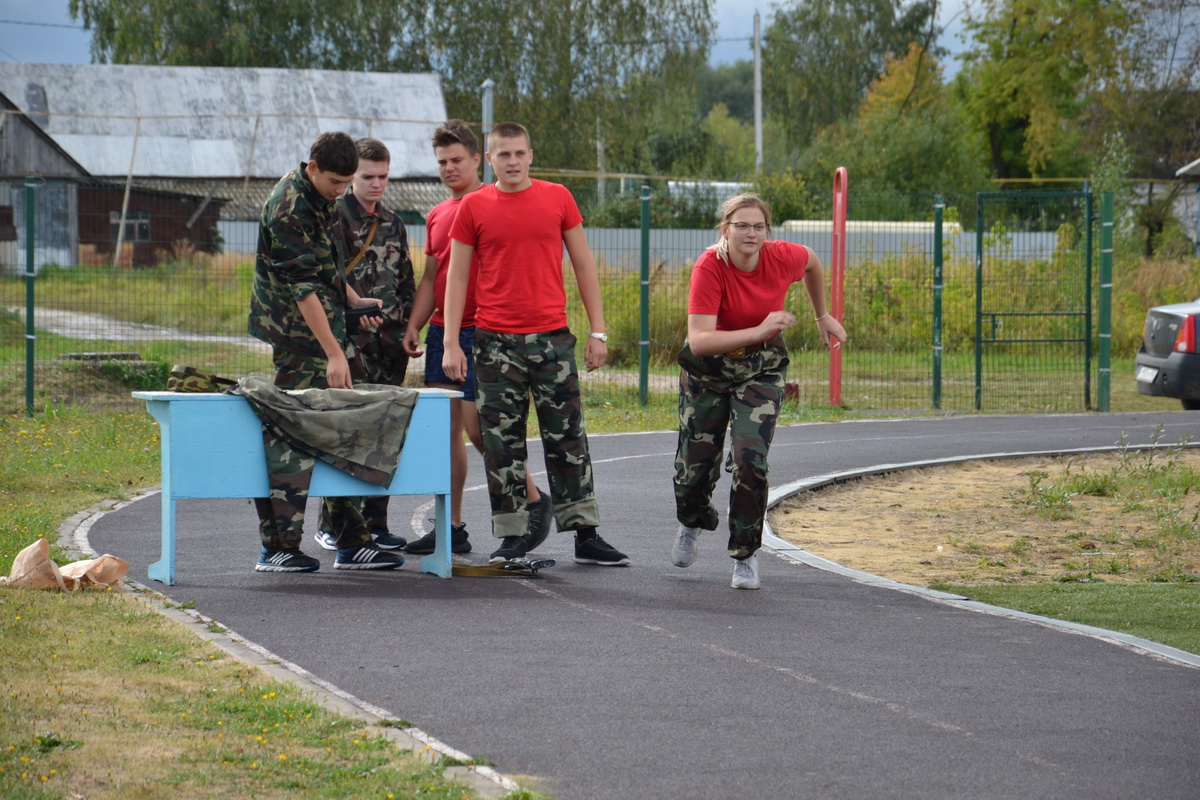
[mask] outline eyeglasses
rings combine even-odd
[[[740,234],[745,234],[752,230],[757,234],[762,234],[766,231],[767,227],[766,223],[751,224],[743,222],[733,222],[735,223],[730,223],[736,232]]]

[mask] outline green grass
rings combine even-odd
[[[82,796],[95,799],[158,796],[167,785],[176,796],[286,798],[301,790],[307,798],[403,797],[462,798],[474,796],[464,785],[447,779],[429,756],[400,750],[377,730],[321,709],[290,684],[270,680],[152,611],[132,594],[87,590],[67,594],[0,587],[0,796],[7,799]],[[160,482],[158,427],[145,412],[113,412],[59,407],[30,419],[19,416],[0,417],[0,506],[6,523],[0,527],[0,574],[8,575],[17,552],[41,537],[54,542],[61,523],[80,510]],[[51,556],[61,564],[77,557],[54,546]]]
[[[939,585],[939,589],[963,595],[973,600],[1001,607],[1130,634],[1200,655],[1200,588],[1190,584],[1078,584],[1072,583],[1019,586]]]

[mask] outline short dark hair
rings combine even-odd
[[[318,170],[344,176],[351,176],[356,173],[359,156],[353,140],[347,133],[339,132],[323,132],[314,140],[310,149],[310,161],[315,162]]]
[[[467,123],[459,119],[451,119],[440,126],[435,132],[432,139],[432,144],[434,148],[450,146],[454,144],[460,144],[464,146],[470,155],[478,155],[478,139],[470,128]]]
[[[515,122],[502,122],[495,125],[488,135],[488,147],[489,153],[495,140],[501,138],[511,138],[524,137],[528,147],[532,148],[531,139],[528,130],[520,124]]]
[[[374,138],[365,137],[357,140],[355,143],[358,159],[377,162],[390,163],[390,152],[384,143]]]

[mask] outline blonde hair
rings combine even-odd
[[[771,213],[769,204],[758,195],[753,193],[742,193],[730,198],[720,205],[718,212],[718,221],[715,228],[719,233],[719,240],[707,249],[714,250],[717,258],[729,264],[729,258],[728,254],[729,244],[724,228],[734,213],[743,208],[757,208],[762,211],[767,228],[765,236],[771,236]]]

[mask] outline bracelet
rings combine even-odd
[[[819,317],[815,318],[815,321],[820,321],[820,320],[831,316],[831,314],[827,313]]]

